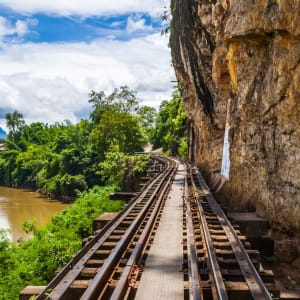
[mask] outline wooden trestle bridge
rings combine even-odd
[[[250,244],[240,232],[238,226],[232,226],[222,209],[213,196],[197,168],[190,163],[154,155],[149,179],[138,194],[129,201],[122,211],[100,230],[96,231],[82,249],[57,275],[46,287],[27,287],[20,295],[20,299],[30,299],[31,295],[36,294],[36,300],[53,299],[133,299],[152,300],[167,299],[244,300],[251,299],[258,300],[279,298],[279,292],[275,287],[272,272],[263,269],[259,259],[259,252],[250,248]]]

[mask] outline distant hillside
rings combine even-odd
[[[0,127],[0,139],[6,139],[6,135],[7,136],[5,131]]]

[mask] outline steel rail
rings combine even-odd
[[[125,208],[107,224],[104,227],[101,231],[97,233],[95,237],[80,250],[77,254],[62,270],[47,286],[35,299],[37,300],[48,299],[62,299],[64,295],[67,291],[72,283],[79,275],[83,269],[85,264],[87,260],[91,258],[97,250],[107,239],[118,226],[122,223],[135,207],[136,205],[140,204],[147,195],[151,189],[163,179],[167,171],[165,171],[153,178],[147,186],[145,186],[140,195],[131,200]],[[161,161],[161,158],[156,159]]]
[[[210,266],[212,273],[214,281],[214,286],[216,294],[218,300],[227,300],[229,299],[227,293],[226,288],[224,284],[223,278],[219,264],[218,259],[214,250],[213,242],[209,230],[206,220],[203,208],[201,204],[197,194],[195,193],[197,207],[200,215],[200,219],[204,235],[204,238],[210,262]],[[193,179],[193,173],[191,168],[190,170],[190,174],[192,182],[192,187],[194,192],[196,191],[196,187],[195,183]]]
[[[172,173],[162,190],[159,196],[159,198],[149,219],[138,241],[133,250],[131,255],[128,260],[125,267],[122,272],[122,274],[111,296],[110,295],[110,300],[121,300],[125,299],[125,295],[129,287],[128,284],[128,278],[131,271],[134,265],[139,265],[141,259],[146,247],[147,247],[147,243],[153,229],[167,192],[168,192],[170,185],[174,177],[176,169],[177,169],[178,165],[176,164]]]
[[[187,231],[187,244],[189,260],[188,261],[189,279],[190,289],[189,287],[190,295],[190,299],[196,300],[200,300],[204,299],[200,287],[200,278],[198,266],[198,259],[196,253],[194,236],[194,232],[192,220],[192,216],[190,203],[190,199],[188,191],[188,185],[187,178],[188,174],[186,173],[185,180],[184,191],[184,197],[186,209]],[[187,165],[186,167],[186,172],[187,172]]]
[[[130,226],[122,238],[118,243],[111,253],[108,258],[101,267],[98,272],[96,276],[95,276],[90,284],[83,294],[80,299],[84,300],[88,300],[97,299],[99,295],[99,291],[101,291],[109,278],[118,260],[120,259],[123,252],[126,248],[131,238],[134,234],[139,225],[142,221],[148,209],[151,205],[153,199],[157,197],[158,191],[165,182],[165,180],[170,174],[171,170],[163,174],[165,175],[161,179],[160,183],[156,189],[152,194],[150,200],[149,198],[148,204],[144,207],[135,220]]]
[[[199,171],[194,168],[194,171],[196,171],[197,181],[210,205],[213,211],[216,215],[230,243],[239,265],[241,271],[245,279],[248,286],[253,299],[258,300],[272,300],[271,296],[264,284],[261,278],[253,264],[248,254],[238,236],[235,230],[219,205],[214,198],[209,189],[207,185]],[[200,201],[198,201],[200,207],[201,206]]]

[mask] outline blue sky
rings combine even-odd
[[[120,40],[128,40],[136,37],[140,37],[160,31],[163,25],[159,16],[151,16],[147,13],[131,12],[133,13],[124,13],[119,15],[97,16],[88,16],[84,17],[76,16],[66,16],[48,15],[40,13],[29,15],[24,15],[10,11],[3,7],[0,7],[1,16],[5,18],[7,23],[12,27],[18,22],[23,22],[27,29],[26,34],[22,35],[19,41],[36,43],[47,42],[51,43],[56,42],[90,42],[96,39],[105,38],[112,38]],[[18,31],[16,30],[5,35],[6,42],[12,41],[18,39]]]
[[[174,76],[172,68],[167,36],[161,36],[160,31],[166,24],[162,23],[160,16],[169,4],[168,0],[149,0],[145,1],[135,0],[81,0],[71,1],[27,0],[0,0],[0,126],[5,127],[4,113],[18,110],[23,114],[27,122],[41,121],[51,123],[68,119],[75,122],[89,114],[88,93],[92,90],[102,90],[109,94],[116,86],[127,85],[138,92],[138,97],[143,100],[143,104],[157,107],[162,100],[169,98],[172,92]]]

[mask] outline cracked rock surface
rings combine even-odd
[[[174,68],[183,96],[185,108],[189,119],[190,143],[189,147],[191,159],[208,172],[221,167],[224,134],[226,122],[229,127],[230,168],[229,179],[223,188],[224,195],[233,210],[238,211],[255,210],[257,214],[268,219],[274,228],[286,232],[300,233],[300,21],[300,0],[171,0],[171,7],[173,16],[170,43]]]

